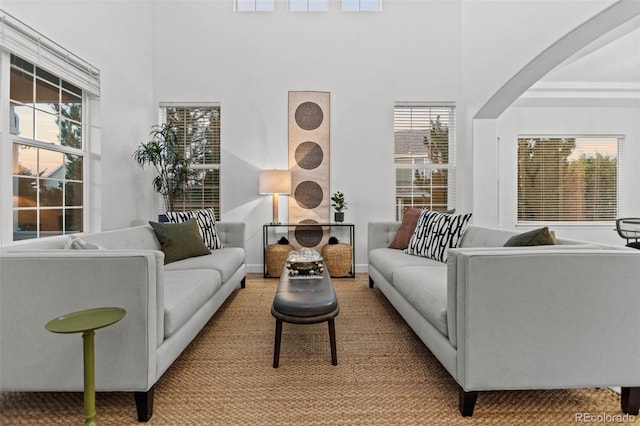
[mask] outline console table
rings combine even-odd
[[[352,250],[352,263],[350,272],[348,276],[350,278],[355,278],[355,225],[351,223],[311,223],[289,224],[291,223],[279,224],[270,223],[263,225],[263,274],[264,278],[268,277],[267,271],[266,250],[267,247],[270,243],[270,229],[276,230],[279,228],[283,228],[287,230],[286,232],[294,231],[296,227],[329,228],[340,228],[338,229],[346,228],[349,238],[348,242]],[[272,277],[276,279],[280,277]]]

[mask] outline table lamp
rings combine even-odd
[[[264,170],[260,172],[259,179],[259,194],[273,194],[273,224],[278,224],[278,198],[279,194],[291,194],[291,175],[289,170],[279,170],[274,169],[270,170]]]

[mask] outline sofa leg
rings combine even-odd
[[[245,288],[246,286],[246,277],[244,277],[241,281],[241,288]]]
[[[472,416],[477,398],[478,394],[478,391],[465,392],[462,387],[458,386],[459,390],[459,410],[462,416],[467,417]]]
[[[621,409],[625,414],[629,414],[634,416],[638,415],[640,407],[640,387],[621,387]]]
[[[144,392],[134,392],[134,396],[138,418],[138,422],[148,422],[150,419],[153,413],[154,385],[148,391]]]
[[[374,282],[372,278],[370,276],[369,279],[369,288],[373,288],[374,286]]]

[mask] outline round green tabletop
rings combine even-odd
[[[45,327],[48,331],[56,333],[75,333],[99,329],[115,323],[119,321],[125,316],[126,312],[124,309],[116,307],[103,307],[84,310],[63,315],[48,322]]]

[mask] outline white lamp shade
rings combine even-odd
[[[272,170],[265,170],[260,172],[259,179],[259,194],[291,194],[291,175],[289,170],[278,170],[274,169]]]

